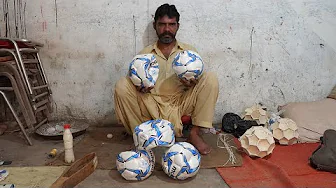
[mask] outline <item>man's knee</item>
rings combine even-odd
[[[115,95],[120,96],[118,97],[122,97],[128,95],[129,95],[131,88],[129,86],[129,80],[125,77],[123,77],[119,79],[115,85]]]
[[[213,89],[218,90],[219,85],[218,81],[218,77],[217,77],[216,73],[212,72],[207,72],[203,74],[204,78],[205,84],[207,87],[211,87]]]

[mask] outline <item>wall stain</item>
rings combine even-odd
[[[43,8],[41,4],[40,6],[40,10],[42,18],[43,18]]]
[[[48,22],[44,21],[42,23],[42,28],[43,32],[47,30],[47,23]]]
[[[275,83],[273,83],[272,86],[273,87],[278,89],[282,96],[283,100],[287,100],[285,98],[285,96],[281,88],[275,85]]]
[[[96,54],[96,59],[98,60],[106,58],[105,57],[105,53],[101,52],[100,52]]]
[[[55,69],[64,69],[65,67],[65,66],[61,61],[60,63],[57,59],[57,57],[53,57],[55,58],[50,58],[50,62],[49,60],[50,64],[50,68]]]
[[[24,31],[24,38],[27,38],[26,27],[26,15],[25,17],[26,13],[26,1],[24,5],[23,17]]]
[[[249,65],[249,69],[248,73],[249,71],[250,78],[252,78],[253,70],[254,66],[252,64],[252,57],[253,43],[253,39],[254,27],[252,27],[250,35],[250,60]]]
[[[65,106],[66,110],[68,116],[73,117],[75,116],[73,115],[71,110],[69,106]]]
[[[231,47],[228,47],[227,49],[234,53],[238,53],[231,48]]]
[[[116,64],[114,64],[114,68],[115,66],[116,71],[120,71],[121,67],[120,65]]]
[[[133,17],[133,33],[134,37],[133,35],[134,39],[134,55],[136,55],[137,44],[136,41],[137,43],[136,34],[136,22],[134,14]]]
[[[233,30],[231,25],[229,28],[229,32],[232,34],[233,34]]]
[[[9,7],[8,2],[7,0],[3,0],[3,7],[4,21],[6,22],[5,27],[5,37],[11,37],[10,34],[11,33],[10,30],[11,32],[9,17],[9,9],[8,11]]]
[[[63,51],[63,48],[58,50],[62,50],[62,51],[58,51],[56,54],[57,57],[61,58],[78,59],[89,59],[87,58],[96,59],[103,59],[106,57],[104,52],[100,52],[86,51],[70,50],[70,49],[67,51]],[[50,44],[50,48],[56,48],[57,46],[55,43],[49,42]]]
[[[56,27],[58,27],[58,13],[57,4],[57,0],[54,0],[55,10],[55,19]]]
[[[3,27],[0,27],[0,35],[1,37],[14,38],[26,38],[26,30],[25,17],[26,3],[25,3],[23,8],[23,5],[22,0],[14,0],[12,1],[4,0],[2,1],[3,7],[2,5],[3,22]],[[4,27],[4,31],[2,30]]]

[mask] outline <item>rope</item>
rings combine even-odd
[[[219,133],[218,136],[217,143],[217,147],[219,148],[226,149],[229,154],[229,158],[225,164],[222,166],[226,166],[230,161],[232,165],[233,164],[236,164],[236,157],[233,152],[232,148],[236,149],[237,151],[238,149],[236,147],[232,146],[229,145],[228,142],[232,141],[232,138],[228,138],[230,137],[226,135],[228,134]],[[224,146],[223,146],[219,143],[221,142]]]

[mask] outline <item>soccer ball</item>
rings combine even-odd
[[[158,146],[168,147],[172,146],[175,142],[175,140],[174,127],[172,123],[166,120],[161,119],[158,119],[154,120],[150,120],[143,123],[137,126],[134,131],[133,136],[134,143],[138,150],[149,150]]]
[[[252,120],[257,122],[259,126],[260,125],[264,125],[268,122],[270,114],[266,111],[266,108],[258,104],[259,105],[255,105],[249,108],[245,109],[245,114],[243,115],[243,119],[246,120]]]
[[[295,122],[292,120],[288,118],[282,118],[277,121],[278,122],[273,123],[271,127],[272,127],[273,133],[273,137],[278,140],[281,145],[291,145],[297,143],[299,135],[298,130],[298,128]]]
[[[174,71],[179,78],[184,78],[187,80],[189,80],[193,78],[197,80],[202,74],[203,72],[204,65],[203,61],[200,56],[200,55],[195,52],[188,50],[181,52],[177,54],[174,60],[173,59],[172,67]]]
[[[195,176],[200,168],[201,156],[197,149],[192,145],[190,143],[184,142],[177,142],[171,147],[167,150],[162,158],[162,164],[163,170],[168,176],[173,178],[175,179],[182,180]]]
[[[135,56],[130,64],[129,71],[129,76],[134,85],[143,88],[155,87],[154,86],[157,80],[159,73],[159,66],[154,55],[152,54],[140,54],[142,55],[137,55]]]
[[[122,177],[126,179],[127,180],[139,180],[137,181],[143,180],[149,177],[152,173],[154,169],[155,161],[155,157],[153,151],[149,150],[150,151],[140,150],[138,151],[129,151],[121,152],[121,153],[117,155],[116,164],[118,170]]]
[[[246,131],[239,139],[241,143],[241,145],[244,150],[249,156],[262,158],[272,153],[272,152],[275,147],[275,141],[273,137],[271,132],[267,129],[261,126],[254,126]]]

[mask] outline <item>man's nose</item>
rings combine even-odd
[[[165,24],[164,29],[164,31],[170,31],[170,29],[169,24]]]

